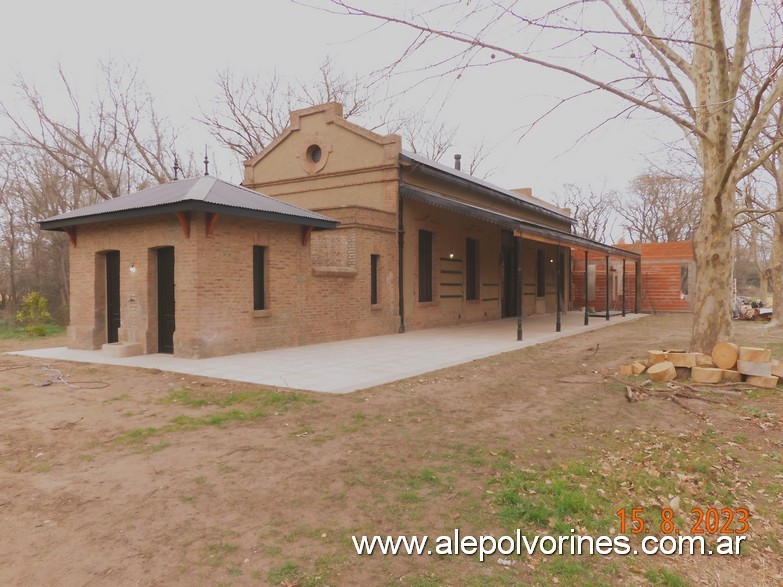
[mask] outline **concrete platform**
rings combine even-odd
[[[562,332],[555,333],[555,316],[548,315],[525,318],[523,323],[524,341],[516,341],[516,318],[449,327],[415,331],[403,334],[389,335],[204,359],[185,359],[166,354],[155,354],[121,358],[108,356],[99,351],[70,350],[64,347],[13,352],[13,354],[52,360],[61,360],[157,369],[187,374],[282,387],[332,393],[346,393],[410,377],[556,339],[642,318],[644,314],[629,314],[625,317],[615,317],[608,321],[603,318],[592,318],[588,327],[583,325],[584,313],[571,311],[562,319]]]

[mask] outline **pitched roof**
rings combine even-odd
[[[61,230],[66,227],[97,222],[126,219],[174,212],[197,211],[216,213],[323,228],[335,228],[338,222],[330,218],[240,186],[233,185],[211,176],[178,180],[74,210],[40,221],[41,228],[47,230]]]
[[[496,185],[417,154],[403,149],[400,154],[402,159],[417,165],[420,170],[439,176],[453,182],[461,183],[475,190],[479,190],[494,198],[509,202],[570,224],[574,224],[575,220],[564,213],[563,209],[543,201],[538,198],[529,197],[516,191],[508,190]]]

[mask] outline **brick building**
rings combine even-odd
[[[638,262],[639,253],[577,237],[571,233],[573,221],[565,211],[533,197],[529,189],[507,190],[402,149],[398,135],[381,136],[343,119],[341,105],[331,103],[291,113],[291,125],[256,157],[245,162],[243,188],[208,177],[180,180],[42,221],[42,228],[67,231],[71,239],[71,317],[68,335],[71,348],[122,348],[129,353],[171,352],[181,357],[201,357],[397,332],[428,327],[535,314],[555,314],[558,327],[560,314],[570,308],[572,255],[586,251],[608,258]]]

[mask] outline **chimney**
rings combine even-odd
[[[459,171],[461,168],[461,154],[455,154],[454,157],[454,168]]]

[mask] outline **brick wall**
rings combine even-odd
[[[396,233],[372,231],[358,227],[343,229],[347,239],[354,243],[355,271],[314,269],[308,244],[302,246],[300,226],[225,216],[219,218],[212,237],[206,237],[204,214],[192,214],[191,237],[186,239],[174,215],[80,226],[77,246],[71,248],[71,284],[72,298],[68,345],[72,348],[97,348],[106,341],[104,251],[120,250],[121,329],[120,341],[140,342],[145,352],[157,352],[156,269],[154,247],[173,246],[175,251],[176,330],[174,336],[175,356],[196,358],[396,332],[398,328],[397,301],[394,273],[396,265]],[[253,279],[252,246],[266,246],[267,310],[253,310]],[[378,282],[379,301],[375,306],[370,303],[370,254],[380,254]]]

